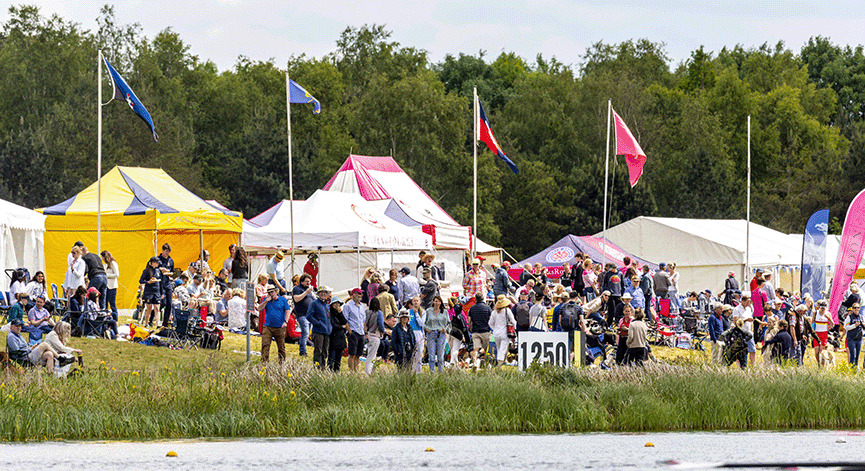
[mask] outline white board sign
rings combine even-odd
[[[570,333],[566,332],[519,332],[518,337],[518,363],[520,372],[524,370],[535,361],[544,364],[548,363],[554,365],[566,368],[570,366],[570,351],[568,337]]]

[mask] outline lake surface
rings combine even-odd
[[[147,442],[56,442],[0,445],[0,468],[13,470],[76,469],[96,470],[165,469],[172,471],[205,469],[209,471],[271,469],[457,469],[467,470],[508,469],[590,469],[594,470],[709,469],[720,463],[748,463],[850,461],[865,462],[865,433],[858,431],[798,431],[792,432],[598,434],[382,437],[320,439],[316,438],[151,441]],[[175,451],[179,457],[166,457],[167,451]],[[655,447],[644,447],[647,442],[653,443]],[[681,464],[667,464],[668,459]]]

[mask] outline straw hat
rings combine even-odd
[[[500,309],[505,308],[511,305],[511,302],[507,299],[505,295],[498,295],[497,300],[495,305],[495,309]]]

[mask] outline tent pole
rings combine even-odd
[[[319,269],[316,275],[316,285],[317,287],[320,282],[321,264],[322,257],[321,259],[321,247],[319,246],[317,251],[318,253],[318,267]]]
[[[356,255],[357,270],[357,274],[359,278],[360,275],[360,248],[358,245]]]
[[[295,272],[295,252],[294,235],[293,212],[293,175],[292,162],[291,139],[290,106],[290,96],[289,73],[286,69],[286,101],[287,123],[288,160],[289,180],[289,198],[290,220],[290,229],[291,233],[290,237],[291,251],[291,276],[293,279]]]
[[[98,137],[97,158],[97,254],[101,254],[101,178],[102,148],[102,90],[101,86],[102,66],[102,53],[100,49],[98,52],[98,72],[97,77],[98,101],[97,105],[98,111],[97,133]]]
[[[473,186],[474,190],[473,195],[473,231],[471,244],[472,252],[472,258],[476,258],[477,246],[477,197],[478,177],[477,154],[477,142],[479,138],[479,120],[478,103],[477,88],[473,86],[473,167],[474,171],[473,176]]]
[[[203,230],[199,230],[200,242],[200,262],[198,266],[198,272],[203,274],[204,270],[204,258],[203,235]]]
[[[391,254],[390,261],[390,268],[393,269],[394,267],[394,252],[393,247],[390,251],[390,256]]]
[[[747,123],[747,186],[746,209],[746,249],[745,272],[743,275],[743,283],[748,282],[750,271],[749,257],[750,253],[750,205],[751,183],[751,148],[750,144],[751,128],[751,116],[748,114]]]
[[[603,219],[602,242],[601,246],[602,250],[603,265],[606,265],[606,252],[605,248],[606,242],[607,214],[607,200],[608,196],[607,192],[608,188],[609,162],[610,129],[611,123],[611,99],[608,99],[608,116],[607,125],[606,148],[605,178],[604,187],[604,198]]]

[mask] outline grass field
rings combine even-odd
[[[371,378],[362,374],[317,372],[307,359],[298,358],[296,345],[289,346],[289,362],[263,368],[256,356],[250,365],[245,360],[244,336],[228,334],[220,351],[178,351],[109,340],[73,339],[72,345],[85,351],[85,373],[61,380],[34,370],[0,376],[0,441],[74,439],[139,439],[216,437],[320,436],[402,434],[448,434],[810,428],[861,428],[865,407],[860,398],[865,378],[840,365],[834,369],[759,367],[742,371],[707,364],[708,353],[656,348],[656,355],[666,363],[641,369],[619,368],[613,370],[534,368],[523,374],[512,368],[413,375],[398,374],[391,365],[381,366]]]

